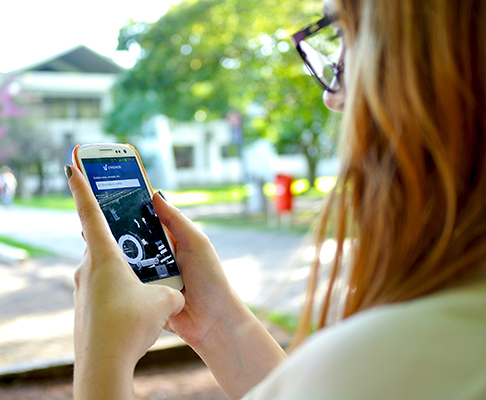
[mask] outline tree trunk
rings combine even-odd
[[[317,160],[316,158],[311,156],[306,152],[305,151],[306,161],[307,159],[308,170],[307,179],[309,180],[311,187],[315,187],[315,181],[317,177],[316,174],[317,174],[316,169],[317,171]]]
[[[45,191],[45,177],[43,165],[43,162],[39,160],[36,164],[38,175],[39,180],[38,181],[38,188],[36,192],[37,195],[43,195]]]
[[[25,189],[26,182],[25,178],[27,174],[25,173],[25,169],[20,166],[14,166],[14,173],[17,180],[17,182],[16,197],[21,199],[26,197],[26,187]]]

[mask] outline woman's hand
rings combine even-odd
[[[162,285],[144,285],[134,273],[114,238],[95,198],[85,179],[76,167],[70,167],[72,175],[69,183],[81,221],[87,248],[80,266],[76,273],[74,298],[75,304],[75,399],[90,398],[121,398],[132,395],[132,385],[133,371],[137,362],[156,340],[170,317],[179,313],[184,305],[184,297],[180,292]]]
[[[162,223],[169,229],[176,252],[176,258],[183,276],[185,288],[183,292],[185,297],[186,304],[182,312],[170,318],[168,328],[179,335],[187,342],[195,347],[206,337],[208,332],[216,321],[229,320],[228,308],[231,303],[239,300],[238,296],[234,293],[226,277],[219,258],[207,236],[197,228],[193,222],[183,215],[181,211],[166,202],[159,194],[155,194],[153,200],[154,208]]]
[[[184,309],[178,314],[170,317],[168,327],[179,335],[198,353],[208,366],[230,399],[240,398],[250,389],[264,378],[286,355],[261,324],[231,288],[216,252],[206,235],[201,231],[177,209],[164,201],[160,195],[156,194],[153,201],[154,208],[161,221],[169,230],[175,240],[176,258],[183,276],[185,287],[184,291],[185,301]]]
[[[76,399],[116,398],[122,399],[133,395],[133,369],[138,360],[156,339],[164,326],[180,335],[204,360],[230,398],[239,398],[268,374],[286,356],[283,351],[234,292],[226,278],[220,261],[208,238],[178,210],[164,201],[159,195],[154,195],[154,208],[162,223],[167,226],[175,240],[176,256],[185,284],[184,295],[163,285],[145,285],[136,277],[114,239],[96,200],[80,171],[71,166],[72,175],[69,182],[81,220],[87,245],[87,250],[76,276],[75,305],[75,350],[76,356],[74,390]]]

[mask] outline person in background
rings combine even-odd
[[[314,262],[305,304],[296,341],[300,343],[310,331],[313,303],[322,302],[317,331],[296,348],[288,357],[233,291],[224,274],[218,256],[205,235],[159,195],[154,196],[154,209],[175,238],[177,255],[186,286],[183,293],[161,286],[143,285],[131,271],[79,169],[67,167],[66,171],[82,223],[88,249],[76,275],[75,306],[75,354],[74,390],[76,399],[133,399],[133,373],[135,365],[165,327],[181,336],[204,360],[230,399],[348,399],[430,399],[486,399],[486,150],[486,4],[479,0],[337,0],[327,5],[325,18],[293,36],[299,51],[325,91],[325,103],[344,112],[342,163],[337,185],[323,211],[317,235],[317,252],[324,239],[330,212],[335,212],[337,249],[326,296],[320,300],[313,294],[320,260]],[[315,58],[304,41],[331,26],[343,35],[339,59]],[[352,245],[348,265],[343,265],[343,241],[350,236]]]
[[[5,166],[0,169],[0,188],[1,198],[4,205],[8,206],[12,203],[15,196],[16,191],[17,187],[17,181],[14,174],[12,169],[6,166]]]

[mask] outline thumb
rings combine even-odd
[[[145,285],[145,288],[150,288],[153,292],[149,297],[151,302],[157,301],[158,305],[158,311],[163,310],[167,313],[165,316],[167,319],[172,316],[179,314],[185,306],[185,299],[183,294],[179,291],[168,286],[162,285],[152,284],[154,285],[148,284],[150,285]]]
[[[185,298],[183,294],[180,291],[167,286],[162,286],[165,288],[169,290],[172,298],[172,311],[170,315],[170,316],[174,316],[180,313],[184,307],[185,305]]]
[[[203,238],[204,235],[195,224],[178,209],[166,201],[158,191],[153,197],[153,203],[154,209],[160,220],[167,228],[169,232],[182,247],[188,249],[192,248],[195,243],[195,240]]]
[[[94,249],[99,248],[103,249],[114,241],[113,235],[94,195],[88,183],[78,168],[74,166],[66,166],[65,171],[68,178],[68,183],[75,202],[76,208],[81,221],[83,232],[88,248]]]

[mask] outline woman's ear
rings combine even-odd
[[[337,92],[333,93],[326,90],[323,95],[323,101],[326,107],[334,111],[343,112],[346,98],[346,91],[344,86]]]

